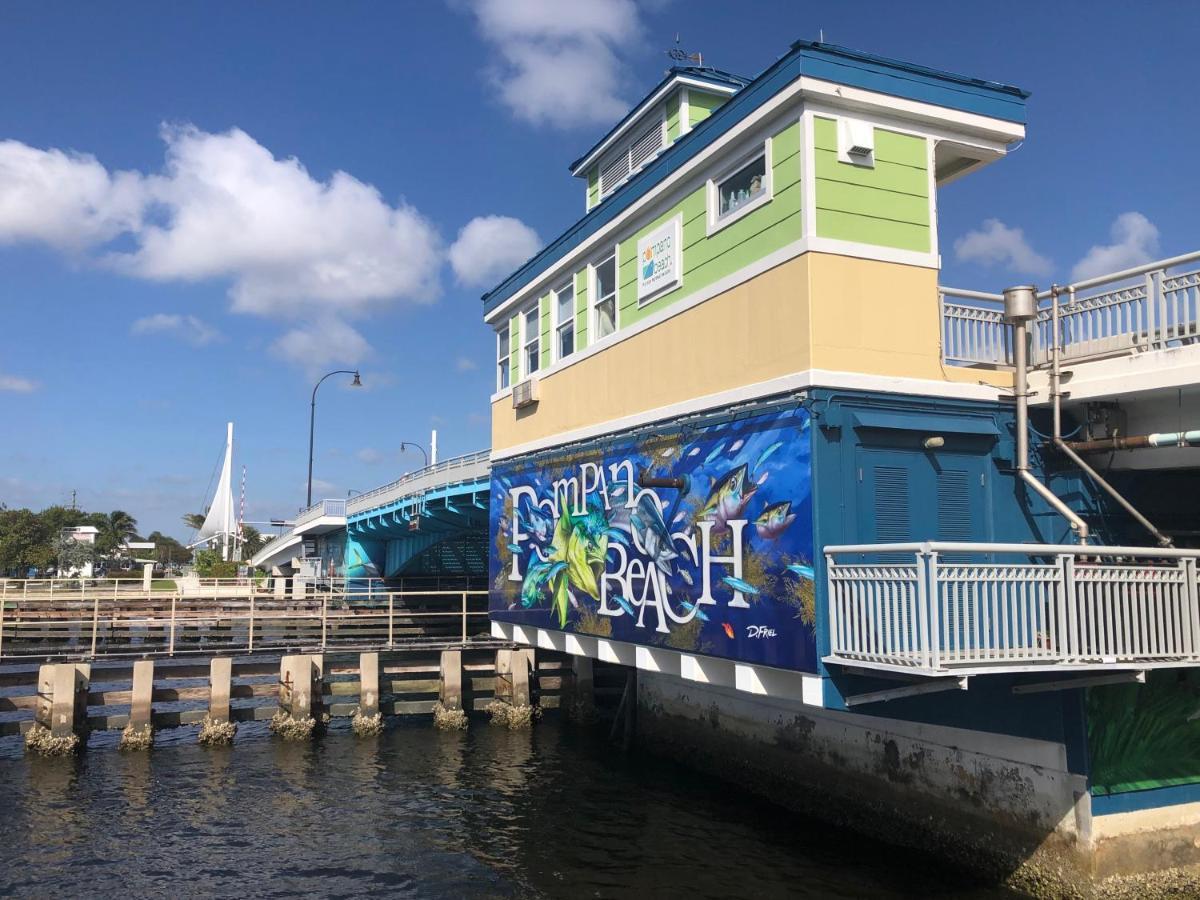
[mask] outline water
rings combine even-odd
[[[435,732],[425,721],[408,720],[376,739],[361,740],[339,730],[307,745],[271,739],[259,725],[243,725],[234,748],[201,749],[192,730],[163,731],[153,753],[119,753],[112,734],[94,735],[88,752],[77,759],[31,758],[7,738],[0,747],[0,896],[380,896],[434,898],[548,897],[829,898],[1012,898],[1012,894],[956,881],[935,861],[882,846],[807,820],[666,761],[622,753],[597,736],[547,718],[530,732],[507,732],[478,721],[467,734]]]

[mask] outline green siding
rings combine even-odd
[[[589,210],[599,203],[599,170],[598,166],[592,166],[587,173],[587,193],[586,198],[587,209]]]
[[[586,268],[575,274],[576,314],[575,318],[576,350],[582,349],[587,346],[588,331],[587,298],[588,273]]]
[[[673,143],[680,135],[681,130],[680,125],[680,93],[677,89],[667,100],[666,105],[667,137],[668,144]]]
[[[800,210],[802,198],[799,126],[794,122],[773,135],[772,160],[773,200],[710,236],[706,235],[707,209],[705,188],[701,187],[620,244],[618,282],[619,326],[623,328],[700,290],[800,238],[802,234]],[[637,300],[636,260],[638,239],[677,215],[682,217],[682,243],[683,285],[639,307]]]
[[[716,109],[724,103],[727,98],[722,95],[711,94],[691,89],[689,89],[689,126],[694,126],[708,117]]]
[[[540,368],[543,369],[549,366],[551,361],[551,345],[550,340],[551,318],[551,294],[547,294],[540,299],[540,309],[541,337],[540,349],[541,359]]]
[[[816,193],[816,231],[819,236],[927,253],[931,247],[931,222],[926,139],[875,128],[875,164],[872,169],[837,160],[837,122],[817,116],[814,120],[814,134]]]

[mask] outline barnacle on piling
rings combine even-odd
[[[198,738],[200,744],[207,746],[227,745],[232,743],[237,731],[237,723],[230,721],[215,720],[206,714],[202,723]]]
[[[485,708],[491,714],[491,724],[505,726],[512,730],[518,730],[531,727],[532,723],[541,717],[541,709],[525,704],[517,706],[498,700],[494,700]]]
[[[26,749],[47,756],[65,756],[76,752],[80,747],[81,742],[78,734],[72,734],[61,737],[52,737],[51,730],[40,724],[35,724],[26,734],[25,739]]]
[[[351,727],[355,735],[362,737],[379,735],[383,730],[382,714],[377,712],[372,715],[363,715],[360,708],[356,707],[352,716]]]
[[[466,730],[468,726],[468,718],[466,712],[460,708],[451,708],[445,706],[438,700],[433,707],[434,723],[435,727],[442,730]]]
[[[151,749],[153,745],[154,730],[151,724],[147,723],[137,727],[131,723],[123,729],[118,748],[120,750],[130,750],[134,751]]]
[[[280,710],[273,715],[269,723],[269,730],[275,734],[286,740],[306,740],[311,738],[316,726],[316,719],[310,716],[297,718],[284,711]]]

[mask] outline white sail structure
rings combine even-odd
[[[226,449],[218,484],[204,521],[197,535],[196,544],[220,542],[222,547],[222,559],[227,560],[231,559],[231,551],[236,537],[232,480],[233,423],[229,422],[227,428],[227,438]]]

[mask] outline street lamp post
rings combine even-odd
[[[308,468],[307,497],[306,508],[312,506],[312,478],[314,447],[315,415],[315,403],[317,391],[323,381],[334,375],[341,374],[350,374],[354,376],[351,386],[360,387],[362,386],[359,370],[335,370],[321,377],[313,387],[310,411],[310,434]]]
[[[429,454],[421,444],[414,442],[401,442],[400,447],[401,452],[403,452],[409,447],[414,447],[420,450],[423,454],[425,461],[425,467],[429,467]]]

